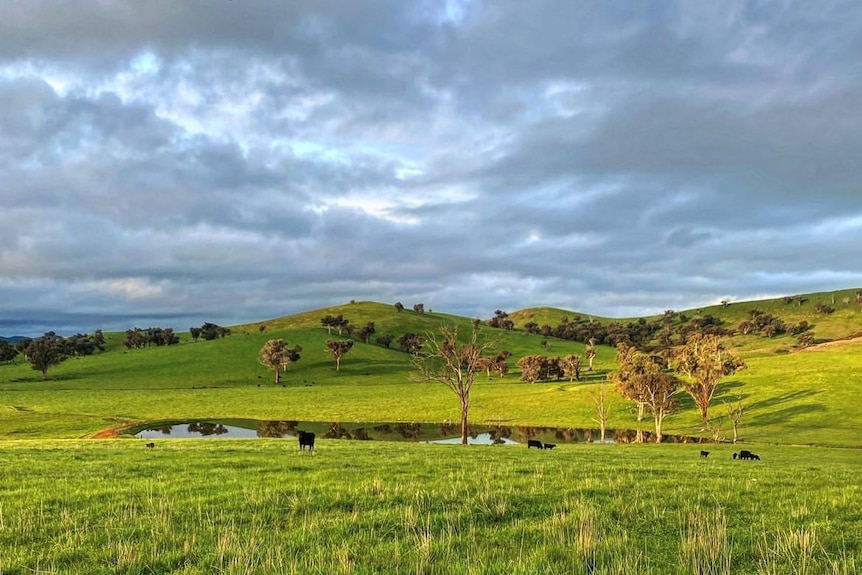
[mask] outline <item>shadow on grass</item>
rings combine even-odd
[[[788,403],[789,402],[795,402],[804,399],[810,398],[821,394],[821,391],[813,390],[798,390],[792,392],[783,394],[769,398],[753,403],[748,407],[753,410],[762,410]]]
[[[800,403],[800,401],[820,395],[822,391],[808,390],[800,390],[787,393],[753,403],[750,407],[753,415],[751,423],[760,426],[766,426],[784,424],[796,417],[809,414],[827,412],[828,408],[820,404],[807,402]],[[795,405],[786,405],[791,402]]]

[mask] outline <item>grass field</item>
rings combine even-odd
[[[325,314],[343,314],[358,326],[374,320],[378,334],[431,333],[445,320],[469,331],[470,319],[431,313],[396,312],[385,304],[357,303],[264,322],[234,327],[230,338],[194,343],[186,333],[180,345],[125,351],[120,334],[109,334],[106,352],[65,362],[51,369],[47,381],[23,362],[0,365],[0,575],[41,573],[204,574],[296,573],[525,574],[682,574],[847,575],[859,572],[862,561],[862,465],[859,402],[862,383],[862,346],[849,339],[798,352],[790,338],[735,338],[731,343],[749,366],[726,381],[711,411],[725,438],[731,433],[722,402],[740,399],[748,407],[740,429],[744,445],[711,444],[707,460],[697,456],[703,445],[560,445],[553,451],[529,450],[522,446],[463,446],[319,439],[315,455],[299,454],[295,440],[158,440],[154,450],[128,435],[108,440],[85,439],[107,429],[125,429],[150,421],[227,420],[292,420],[322,422],[456,422],[459,402],[443,385],[418,381],[407,353],[358,342],[337,371],[324,343],[331,336],[318,320]],[[521,383],[516,369],[503,378],[480,376],[471,396],[470,420],[477,424],[596,428],[594,398],[607,373],[614,368],[614,348],[599,346],[594,370],[579,382]],[[514,356],[583,354],[584,345],[511,331],[485,329],[486,334]],[[302,359],[289,368],[281,387],[257,360],[259,349],[272,337],[303,346]],[[682,409],[665,421],[665,434],[708,437],[691,402],[682,396]],[[650,430],[651,421],[637,422],[632,406],[610,391],[610,428]],[[859,331],[858,309],[847,307],[819,326],[840,339]],[[758,452],[762,462],[734,461],[730,453],[743,447]],[[768,305],[754,303],[715,309],[744,316],[747,307]],[[535,310],[551,319],[561,310]]]
[[[205,574],[291,573],[304,574],[373,573],[498,574],[855,574],[862,566],[861,459],[854,450],[762,446],[760,462],[733,461],[730,446],[713,446],[709,459],[700,459],[697,446],[561,446],[553,451],[529,450],[521,446],[464,446],[319,440],[315,455],[299,454],[294,440],[166,440],[147,450],[140,441],[41,440],[0,442],[0,573],[127,574],[162,573]]]

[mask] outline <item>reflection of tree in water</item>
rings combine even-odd
[[[364,428],[359,428],[353,431],[353,439],[360,440],[370,440],[372,439]]]
[[[167,425],[169,426],[164,426],[153,428],[152,431],[156,431],[161,433],[165,435],[170,435],[172,431],[172,426]]]
[[[298,422],[294,421],[259,421],[257,427],[257,436],[264,438],[281,438],[287,435],[295,435],[295,430]]]
[[[582,440],[583,436],[583,430],[575,428],[560,428],[555,430],[555,438],[562,441],[575,442]]]
[[[403,438],[408,439],[415,439],[420,437],[423,435],[421,425],[417,423],[399,423],[397,426],[397,431]]]
[[[331,424],[329,429],[324,435],[325,438],[334,439],[352,439],[350,432],[343,427],[340,423],[335,422]]]
[[[440,436],[443,437],[447,437],[454,434],[458,434],[458,427],[455,425],[449,422],[440,424],[439,428]]]
[[[203,422],[196,422],[188,424],[188,432],[193,433],[199,433],[204,436],[227,434],[229,430],[222,424]]]
[[[493,444],[500,444],[504,443],[504,439],[511,438],[512,434],[512,430],[510,427],[502,426],[497,426],[489,431],[490,438]]]

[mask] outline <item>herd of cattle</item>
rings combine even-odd
[[[315,440],[315,433],[311,432],[299,431],[297,433],[300,451],[308,449],[310,453],[314,450]],[[555,449],[556,444],[550,443],[543,443],[541,440],[531,439],[527,443],[527,449],[534,448],[545,450]],[[739,453],[733,452],[733,459],[748,460],[761,460],[760,456],[748,450],[741,450]],[[700,458],[706,458],[710,455],[710,451],[700,450]],[[153,448],[156,446],[152,441],[146,444],[146,448]]]

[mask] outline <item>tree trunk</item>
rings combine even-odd
[[[276,367],[275,372],[275,383],[277,386],[280,382],[280,371],[278,367]]]
[[[336,357],[336,370],[337,372],[340,371],[340,357]]]
[[[606,429],[605,422],[601,420],[600,425],[600,432],[601,434],[600,439],[600,443],[603,444],[605,443],[605,437]]]
[[[637,421],[639,422],[643,420],[644,418],[645,408],[645,404],[642,402],[637,402]]]
[[[734,420],[733,425],[733,443],[736,444],[738,440],[738,422]]]
[[[468,413],[469,405],[467,397],[461,397],[461,445],[467,445],[468,441]]]
[[[709,405],[708,401],[705,402],[699,401],[698,404],[699,409],[702,420],[702,423],[707,424],[709,423],[708,413],[708,409]]]
[[[664,414],[659,412],[655,414],[655,423],[656,443],[661,443],[663,438],[662,431],[663,418]]]

